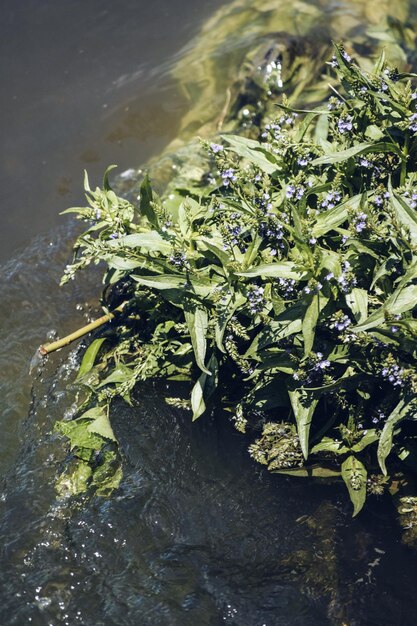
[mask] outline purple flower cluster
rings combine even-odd
[[[228,235],[228,245],[239,245],[239,237],[242,231],[242,227],[238,220],[242,219],[240,213],[234,213],[230,215],[231,224],[225,224],[225,228]]]
[[[187,264],[187,261],[186,256],[183,252],[177,251],[174,252],[174,253],[170,255],[169,259],[169,263],[174,266],[180,269],[184,268]]]
[[[259,235],[264,238],[266,242],[270,247],[270,254],[274,256],[278,254],[278,249],[282,249],[284,245],[282,241],[284,234],[281,224],[275,219],[271,219],[267,222],[262,222],[259,227]]]
[[[391,365],[384,367],[381,372],[382,377],[392,384],[395,387],[404,387],[404,381],[402,376],[405,371],[397,364],[391,364]]]
[[[266,192],[264,192],[261,197],[255,198],[255,202],[264,215],[270,214],[272,208],[271,197],[270,199],[270,194]]]
[[[308,165],[308,164],[311,160],[308,156],[304,155],[303,155],[299,157],[298,156],[297,163],[300,167],[304,167]]]
[[[414,210],[417,206],[417,193],[414,191],[411,192],[405,191],[403,195],[403,196],[408,202],[409,206]]]
[[[296,281],[294,279],[290,279],[278,278],[276,282],[279,294],[286,300],[294,299],[298,294]]]
[[[347,133],[351,131],[353,127],[353,123],[352,125],[353,120],[352,116],[348,115],[347,116],[338,120],[338,129],[341,134]]]
[[[348,328],[351,324],[352,323],[349,317],[340,313],[339,315],[335,314],[333,322],[329,325],[329,328],[337,330],[338,332],[342,332]]]
[[[265,124],[264,131],[261,135],[262,139],[267,139],[269,135],[270,137],[271,135],[272,139],[279,140],[281,137],[281,127],[279,124],[275,123],[271,123],[266,125]]]
[[[301,200],[305,192],[305,188],[301,185],[297,186],[291,184],[287,186],[286,193],[286,197],[289,199],[297,200]]]
[[[320,203],[320,208],[328,210],[333,208],[341,201],[342,197],[341,192],[338,190],[330,190],[326,195],[325,199]]]
[[[385,191],[384,193],[376,195],[373,200],[374,204],[378,207],[382,207],[384,205],[385,201],[389,199],[391,197],[390,196],[389,192]]]
[[[409,118],[409,123],[410,121],[409,128],[413,133],[416,133],[417,131],[417,113],[413,113]]]
[[[237,178],[235,174],[235,170],[233,168],[229,168],[220,174],[223,180],[223,187],[224,185],[226,187],[230,185],[230,182],[234,182],[238,179]]]
[[[211,143],[210,146],[212,152],[216,154],[220,152],[224,149],[223,145],[215,143]]]
[[[323,359],[323,355],[320,351],[316,353],[317,360],[313,367],[313,371],[322,371],[330,367],[331,366],[331,362],[327,359]]]
[[[342,102],[340,99],[333,97],[331,97],[328,102],[327,106],[328,110],[335,110],[341,107],[343,103]]]
[[[385,420],[386,419],[386,415],[382,410],[378,409],[377,409],[376,413],[377,414],[372,417],[372,423],[376,425]]]
[[[352,273],[350,264],[347,260],[342,262],[342,274],[338,277],[337,281],[343,293],[349,293],[353,287],[357,285],[356,277]]]
[[[260,313],[263,309],[265,305],[264,292],[264,288],[260,286],[255,285],[251,285],[248,290],[247,294],[249,306],[251,313],[254,314]]]
[[[367,216],[365,213],[361,212],[355,216],[353,223],[355,229],[357,233],[361,233],[367,226]]]

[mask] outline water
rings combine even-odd
[[[29,246],[1,265],[0,342],[2,452],[0,466],[4,480],[0,488],[1,519],[0,625],[174,625],[296,626],[301,625],[411,625],[417,623],[417,607],[413,598],[417,555],[403,546],[389,500],[377,501],[356,519],[351,521],[349,500],[339,486],[329,486],[267,474],[248,458],[245,439],[220,414],[191,424],[188,415],[168,408],[161,398],[164,388],[149,385],[137,390],[138,410],[118,403],[111,418],[125,457],[123,483],[111,500],[96,498],[75,502],[57,500],[53,485],[66,454],[61,442],[50,430],[75,401],[67,384],[79,359],[76,347],[55,355],[30,377],[27,369],[36,348],[54,328],[62,335],[80,325],[94,312],[100,289],[95,272],[61,290],[56,287],[77,227],[67,221],[52,230],[52,218],[58,200],[62,209],[78,199],[78,171],[87,150],[96,151],[101,160],[87,164],[97,172],[108,162],[118,160],[123,169],[137,166],[174,137],[185,105],[168,72],[202,19],[214,9],[214,2],[197,9],[191,2],[119,3],[115,12],[107,1],[83,3],[74,1],[70,4],[62,2],[25,3],[25,10],[3,2],[8,27],[13,26],[14,38],[3,39],[17,87],[27,94],[17,76],[25,58],[29,68],[22,81],[33,91],[34,99],[12,106],[6,89],[5,143],[16,156],[17,167],[7,170],[3,183],[3,206],[16,207],[3,228],[4,258],[32,236]],[[42,195],[47,186],[55,188],[62,171],[71,171],[74,178],[69,191]],[[118,139],[109,143],[103,131],[107,124]],[[86,67],[74,53],[85,45]],[[136,111],[130,124],[126,122],[126,105]],[[154,108],[162,93],[166,95],[163,111]],[[43,157],[48,159],[48,175],[40,174]],[[117,27],[117,36],[109,43],[109,27]],[[64,58],[72,61],[63,79]],[[65,90],[63,111],[56,103]],[[112,114],[108,117],[101,104],[109,104]],[[328,12],[341,10],[339,5],[328,6]]]
[[[83,169],[87,167],[93,176],[100,176],[109,163],[117,163],[121,171],[144,162],[175,136],[177,124],[187,107],[168,75],[183,48],[195,33],[200,22],[221,4],[223,0],[211,0],[201,3],[185,0],[174,2],[167,0],[121,0],[116,4],[111,0],[49,0],[16,2],[12,0],[2,0],[0,27],[0,80],[2,86],[0,132],[2,147],[0,158],[0,180],[2,188],[2,202],[0,240],[0,262],[9,258],[17,248],[28,244],[34,234],[45,232],[45,225],[52,226],[62,222],[58,212],[81,201]]]

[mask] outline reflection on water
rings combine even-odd
[[[190,0],[120,0],[116,3],[112,0],[27,0],[21,2],[2,0],[0,27],[0,81],[2,86],[0,128],[2,147],[0,158],[1,205],[0,262],[10,257],[19,247],[28,243],[34,234],[45,232],[48,226],[60,224],[59,211],[82,201],[81,189],[83,168],[87,165],[92,175],[99,176],[109,163],[117,163],[122,170],[145,161],[174,137],[186,104],[175,88],[168,74],[178,58],[179,51],[195,33],[200,22],[226,0],[206,0],[203,4]]]
[[[191,424],[189,416],[166,406],[162,398],[165,387],[148,385],[137,390],[138,409],[117,403],[111,419],[125,457],[125,473],[121,487],[111,499],[60,501],[55,497],[54,482],[65,456],[61,441],[51,431],[54,422],[70,410],[75,398],[67,387],[79,358],[77,348],[54,355],[31,379],[27,368],[35,349],[53,328],[64,334],[85,321],[98,297],[94,270],[81,281],[58,291],[57,284],[76,228],[70,224],[34,240],[23,253],[2,266],[0,313],[2,428],[1,473],[6,477],[0,493],[1,520],[0,624],[107,626],[113,624],[240,626],[357,625],[417,624],[413,579],[410,575],[417,567],[417,556],[401,545],[392,509],[387,501],[377,502],[352,521],[346,494],[337,487],[274,476],[255,466],[246,452],[247,441],[219,414]],[[166,140],[177,120],[168,102],[153,115],[153,100],[145,98],[143,107],[134,98],[109,124],[106,139],[112,148],[134,141],[152,142],[152,150]],[[103,153],[87,141],[80,150],[81,159],[91,167]],[[120,88],[135,83],[137,75],[119,72]],[[66,176],[59,182],[61,194],[70,193],[72,181]],[[327,4],[326,12],[339,14],[341,4]],[[138,165],[133,157],[124,169]]]

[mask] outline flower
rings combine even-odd
[[[237,178],[235,174],[235,170],[231,168],[230,168],[222,172],[221,176],[223,180],[223,186],[229,186],[231,181],[234,182],[238,179]]]
[[[223,151],[224,148],[223,145],[216,143],[212,143],[211,142],[210,147],[213,153],[218,153],[222,151]]]
[[[353,123],[352,125],[353,120],[352,116],[348,115],[344,118],[340,118],[338,121],[338,129],[341,134],[343,134],[351,131],[353,127]]]

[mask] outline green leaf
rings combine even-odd
[[[92,433],[99,435],[104,438],[115,442],[117,441],[110,423],[109,417],[106,409],[103,406],[99,415],[87,426],[87,432]]]
[[[278,261],[273,263],[263,264],[257,266],[249,269],[243,272],[236,272],[237,275],[251,278],[260,276],[271,277],[279,277],[285,279],[290,279],[301,280],[306,277],[306,273],[296,269],[296,266],[291,261]]]
[[[172,247],[171,243],[162,238],[158,232],[151,230],[146,232],[131,234],[115,239],[108,241],[108,245],[112,248],[121,248],[125,247],[130,248],[143,248],[150,251],[158,251],[165,255],[170,253],[172,251]]]
[[[69,421],[59,421],[55,426],[56,430],[70,439],[70,447],[72,451],[75,448],[84,448],[88,450],[100,450],[102,447],[104,442],[102,437],[95,433],[88,432],[88,426],[91,420],[83,419],[82,417]]]
[[[56,485],[56,490],[61,497],[75,496],[87,491],[93,473],[91,466],[86,462],[80,459],[74,459],[69,469],[58,478]]]
[[[391,181],[389,181],[388,187],[391,198],[391,204],[395,212],[398,222],[410,232],[410,236],[414,244],[417,242],[417,215],[416,210],[411,208],[403,198],[402,198],[393,192]]]
[[[278,166],[270,160],[271,156],[268,158],[267,153],[263,148],[262,144],[257,141],[243,137],[231,135],[225,135],[221,138],[228,143],[236,154],[246,159],[266,173],[271,174],[277,170]]]
[[[122,363],[119,363],[104,380],[103,379],[97,387],[98,389],[108,384],[116,384],[127,383],[131,381],[135,376],[134,370]],[[83,417],[87,417],[87,414],[84,414]]]
[[[346,302],[355,317],[355,320],[360,323],[366,319],[368,314],[368,293],[365,289],[353,288],[352,291],[345,296]]]
[[[160,290],[177,290],[183,297],[186,293],[190,294],[194,293],[199,296],[206,297],[212,294],[213,290],[217,283],[214,278],[210,279],[202,277],[192,277],[180,274],[163,274],[152,276],[143,276],[137,275],[131,276],[135,281],[146,286]]]
[[[387,475],[386,460],[392,448],[394,432],[395,427],[403,420],[411,415],[412,411],[412,407],[410,406],[410,402],[407,402],[402,398],[389,416],[386,421],[380,436],[379,441],[377,455],[379,464],[384,475]]]
[[[362,462],[357,459],[354,455],[350,455],[341,465],[341,475],[346,485],[354,508],[353,513],[353,518],[357,515],[363,507],[366,500],[367,471]]]
[[[201,236],[195,239],[198,247],[204,251],[207,250],[209,251],[217,257],[223,266],[227,266],[231,262],[230,255],[222,248],[222,242],[220,238],[210,238],[203,236]]]
[[[296,389],[292,391],[288,391],[297,426],[297,430],[303,455],[306,460],[308,458],[309,438],[309,432],[314,412],[318,402],[318,399],[312,397],[302,390]]]
[[[314,237],[319,237],[336,228],[346,221],[348,218],[350,210],[356,210],[360,205],[362,194],[354,196],[341,204],[321,213],[317,218],[315,225],[313,226],[312,233]]]
[[[111,191],[111,187],[109,181],[109,175],[112,170],[118,167],[114,164],[111,165],[109,165],[105,171],[103,178],[103,188],[107,191]]]
[[[80,366],[76,380],[80,379],[83,376],[91,370],[94,365],[95,360],[100,349],[102,345],[106,340],[106,337],[96,339],[89,345],[85,353]]]
[[[339,163],[356,156],[363,155],[371,153],[392,152],[402,157],[402,153],[396,144],[389,142],[368,143],[364,142],[356,145],[348,149],[328,154],[327,154],[312,161],[312,165],[318,165]]]
[[[336,441],[329,437],[323,437],[319,443],[312,447],[311,454],[328,453],[332,453],[338,455],[345,454],[349,452],[349,448],[340,441]]]
[[[359,332],[371,329],[384,323],[386,314],[394,315],[403,313],[415,309],[417,302],[417,285],[410,285],[404,288],[399,288],[386,300],[385,304],[375,311],[363,322],[352,328],[355,332]]]
[[[153,194],[152,189],[148,175],[145,176],[140,188],[140,199],[139,210],[142,215],[146,217],[151,224],[159,229],[159,223],[154,209],[152,206],[153,198]]]
[[[119,459],[114,451],[106,450],[102,455],[102,462],[94,470],[91,485],[96,488],[96,495],[101,496],[108,497],[113,491],[119,487],[123,474]]]
[[[146,259],[140,260],[142,261],[123,258],[119,256],[115,256],[110,258],[107,262],[110,269],[113,269],[123,271],[123,272],[133,270],[142,267],[142,268],[146,266]]]
[[[359,441],[355,444],[351,448],[353,452],[360,452],[373,443],[379,440],[379,433],[374,429],[370,429],[366,431],[366,432]]]
[[[208,364],[209,375],[204,372],[200,375],[193,388],[191,394],[191,406],[193,414],[192,420],[194,421],[204,413],[206,409],[206,402],[214,392],[218,384],[218,362],[213,352]]]
[[[320,310],[319,301],[319,295],[314,293],[306,310],[302,323],[302,331],[304,342],[304,356],[308,356],[310,353],[313,347],[315,332]]]
[[[185,319],[188,327],[194,352],[197,365],[204,372],[210,376],[211,372],[206,367],[204,362],[207,348],[207,338],[206,338],[208,326],[208,315],[206,310],[201,308],[196,308],[194,311],[184,310]]]
[[[241,294],[234,292],[229,297],[225,304],[217,310],[217,314],[215,320],[215,339],[217,347],[221,352],[226,353],[226,350],[223,344],[224,333],[225,333],[228,323],[235,313],[237,309],[244,305],[246,298]]]
[[[269,470],[273,473],[283,474],[291,476],[300,477],[328,478],[336,478],[340,476],[340,471],[336,469],[329,467],[325,467],[318,465],[313,465],[311,466],[305,466],[297,468],[282,469],[278,470],[275,469]]]

